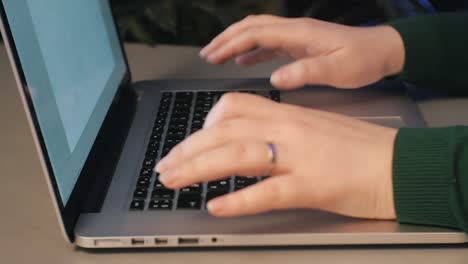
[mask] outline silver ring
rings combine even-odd
[[[272,173],[276,165],[277,161],[277,149],[274,143],[270,142],[267,142],[268,150],[268,154],[269,166],[268,170],[265,174],[265,176],[271,176]]]

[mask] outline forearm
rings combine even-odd
[[[394,152],[393,173],[394,196],[397,216],[399,222],[406,223],[432,225],[462,229],[468,232],[468,135],[468,127],[451,127],[449,128],[407,129],[401,129],[396,139]]]
[[[421,16],[390,22],[389,25],[395,28],[400,34],[404,43],[404,64],[399,77],[408,82],[424,88],[436,89],[445,91],[453,95],[468,95],[468,52],[465,50],[468,45],[468,13],[451,13],[446,14],[427,16]]]

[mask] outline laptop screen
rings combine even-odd
[[[63,204],[66,205],[111,104],[114,96],[126,72],[126,66],[112,16],[108,0],[83,0],[75,1],[53,0],[3,0],[6,15],[25,77],[28,89],[44,140]]]

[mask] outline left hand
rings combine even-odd
[[[205,123],[204,129],[192,135],[173,149],[157,166],[156,170],[161,173],[160,180],[169,188],[177,189],[196,183],[221,179],[234,175],[260,176],[270,167],[267,142],[274,143],[278,152],[277,161],[270,178],[239,191],[211,200],[208,205],[209,212],[215,216],[228,217],[260,213],[275,209],[298,208],[314,208],[353,217],[377,219],[395,219],[392,182],[392,162],[394,141],[397,133],[395,129],[379,126],[337,114],[278,103],[254,95],[231,93],[223,96],[209,114]]]

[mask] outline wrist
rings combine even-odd
[[[403,40],[400,34],[397,30],[390,26],[380,26],[376,28],[379,32],[383,50],[382,52],[383,56],[382,61],[383,62],[382,69],[382,77],[394,76],[402,72],[404,67],[405,59],[405,48]]]

